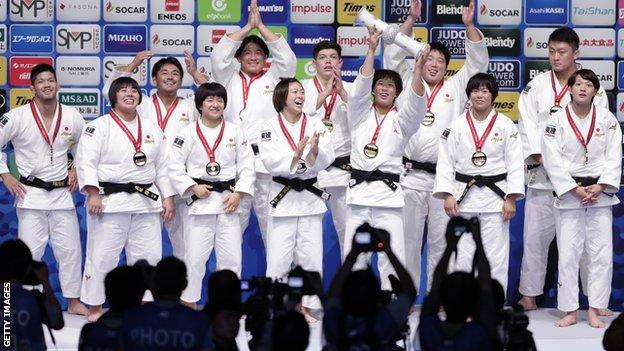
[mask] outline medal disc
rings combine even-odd
[[[329,119],[322,119],[323,123],[327,128],[332,133],[334,126],[333,122]]]
[[[134,155],[133,157],[133,161],[135,165],[140,167],[145,165],[147,163],[147,159],[146,154],[141,151],[137,151]]]
[[[374,158],[378,155],[379,149],[377,145],[373,143],[368,143],[370,144],[366,144],[363,151],[364,151],[364,155],[369,158]]]
[[[206,170],[207,174],[211,176],[215,176],[219,174],[221,169],[220,164],[217,162],[209,162],[206,166]]]
[[[480,151],[476,151],[472,156],[472,162],[475,166],[480,167],[484,166],[485,165],[487,161],[487,157],[486,154]]]
[[[299,161],[298,159],[296,173],[299,174],[301,174],[307,171],[307,166],[305,162],[306,161],[304,161],[300,159]]]
[[[240,121],[244,120],[243,119],[243,113],[244,113],[246,109],[244,108],[241,110],[240,111],[238,115]]]
[[[556,113],[561,110],[562,110],[562,107],[559,105],[553,105],[550,109],[550,115],[552,115]]]
[[[423,121],[422,119],[421,124],[425,126],[429,126],[433,124],[435,120],[435,116],[431,111],[427,111],[424,116]]]

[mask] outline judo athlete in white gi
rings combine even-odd
[[[293,263],[299,265],[305,270],[323,273],[323,248],[322,219],[327,209],[325,202],[330,195],[316,187],[318,173],[328,167],[334,160],[334,150],[329,132],[320,118],[309,118],[302,112],[306,96],[302,85],[295,78],[288,78],[281,81],[276,85],[273,97],[274,106],[278,113],[264,123],[259,138],[260,157],[264,165],[273,178],[269,188],[270,207],[266,242],[267,248],[267,264],[266,277],[281,278],[289,272]],[[315,309],[321,308],[318,298],[302,300],[304,307]]]
[[[527,191],[525,205],[523,253],[521,268],[519,291],[523,296],[519,303],[527,310],[537,309],[535,298],[543,293],[548,257],[548,249],[555,236],[554,210],[552,197],[553,187],[541,163],[541,137],[550,115],[558,111],[570,101],[567,84],[568,79],[580,66],[575,62],[579,55],[579,38],[576,32],[566,26],[551,32],[549,39],[549,59],[551,70],[540,74],[527,84],[519,99],[519,108],[520,114],[518,126],[522,142],[527,172]],[[597,106],[608,108],[607,94],[601,87],[592,102]],[[585,265],[581,265],[581,276],[584,281],[588,273],[584,269]],[[608,315],[613,313],[607,310],[603,312]]]
[[[498,280],[505,290],[507,286],[509,254],[509,222],[516,212],[515,201],[524,197],[524,188],[522,147],[515,124],[506,116],[497,112],[492,105],[498,93],[498,86],[494,77],[484,73],[478,73],[469,80],[466,89],[466,93],[470,100],[471,108],[454,120],[444,131],[440,142],[434,193],[435,197],[444,199],[444,210],[449,217],[460,215],[467,218],[478,217],[486,256],[490,262],[492,278]],[[471,271],[475,246],[471,237],[460,239],[458,244],[457,259],[451,270]]]
[[[430,43],[430,52],[425,62],[422,74],[427,95],[427,111],[419,129],[406,146],[403,159],[405,170],[401,182],[405,195],[405,204],[403,208],[406,260],[406,266],[418,288],[420,282],[421,266],[421,249],[426,221],[427,225],[427,291],[431,284],[433,272],[446,246],[444,235],[449,218],[444,212],[443,201],[432,196],[440,135],[451,121],[464,111],[467,100],[465,90],[468,80],[477,73],[487,71],[489,56],[482,33],[474,26],[474,1],[471,1],[468,7],[464,7],[462,17],[466,30],[466,39],[465,43],[466,59],[462,68],[454,75],[446,80],[444,79],[451,55],[447,47],[438,42]],[[384,56],[385,68],[395,70],[401,74],[405,85],[410,84],[412,74],[410,65],[405,60],[407,53],[395,44],[385,47]],[[411,36],[414,19],[420,17],[421,5],[420,1],[412,1],[410,14],[401,27],[404,34]]]
[[[198,88],[195,94],[197,108],[201,113],[201,119],[181,130],[171,142],[171,155],[169,168],[173,187],[186,200],[189,207],[184,219],[185,225],[185,262],[188,272],[188,284],[181,297],[182,301],[195,307],[201,296],[202,284],[209,255],[215,249],[217,261],[217,270],[229,269],[240,277],[242,266],[242,230],[240,226],[240,210],[239,203],[244,195],[253,196],[253,185],[255,178],[253,153],[238,125],[224,121],[223,112],[227,103],[227,93],[224,87],[217,83],[205,83]]]
[[[368,222],[372,227],[386,229],[390,234],[390,243],[392,250],[401,261],[405,263],[405,250],[403,230],[402,209],[404,202],[403,190],[399,184],[399,177],[402,170],[402,155],[407,142],[418,129],[425,113],[426,105],[425,92],[421,75],[428,49],[424,49],[414,67],[412,83],[403,93],[400,106],[395,104],[395,100],[402,91],[402,82],[398,73],[390,70],[375,70],[373,66],[375,50],[379,40],[379,33],[372,31],[369,41],[369,48],[364,62],[350,92],[348,108],[348,119],[352,142],[351,160],[352,172],[346,199],[348,205],[346,231],[344,243],[343,259],[350,250],[355,230],[363,223]],[[379,254],[378,263],[383,289],[390,289],[388,275],[395,273],[385,254]],[[359,256],[357,268],[364,268],[369,254]],[[370,100],[371,92],[374,98],[374,103]]]
[[[544,167],[553,185],[557,196],[554,201],[559,258],[558,293],[558,308],[567,314],[554,325],[563,327],[577,323],[579,266],[585,251],[588,266],[587,291],[589,305],[588,320],[590,326],[603,329],[606,325],[598,318],[601,309],[606,309],[610,298],[613,264],[612,213],[611,206],[620,202],[616,196],[620,186],[622,151],[622,133],[618,122],[612,112],[591,103],[600,87],[598,78],[592,70],[581,69],[570,76],[568,83],[571,99],[565,108],[551,116],[544,129],[542,140],[542,158]]]
[[[121,77],[112,83],[109,92],[112,107],[110,114],[99,117],[86,125],[79,143],[76,160],[79,185],[82,192],[86,194],[87,220],[87,250],[81,300],[90,305],[89,320],[97,319],[102,312],[101,307],[105,300],[103,281],[106,274],[118,265],[120,251],[125,248],[128,265],[144,258],[154,266],[162,256],[161,231],[161,213],[165,222],[170,221],[174,214],[173,190],[167,173],[168,153],[162,132],[157,125],[139,116],[137,108],[141,101],[140,89],[137,82],[128,77]]]
[[[54,69],[50,65],[40,64],[33,68],[30,75],[31,83],[30,90],[35,93],[31,103],[11,110],[0,118],[0,147],[11,141],[14,148],[15,160],[20,176],[19,181],[9,171],[6,154],[2,153],[0,157],[0,176],[6,187],[16,200],[18,223],[18,236],[30,248],[34,260],[41,260],[49,239],[59,267],[59,278],[63,296],[69,300],[68,313],[87,314],[87,308],[79,302],[81,279],[81,245],[78,221],[71,193],[77,189],[76,171],[73,165],[68,166],[68,151],[75,155],[75,150],[85,122],[77,109],[58,103],[56,95],[59,89]]]
[[[160,127],[169,145],[182,129],[197,120],[198,115],[193,98],[182,98],[177,95],[182,83],[184,72],[178,60],[172,57],[167,57],[159,60],[154,64],[151,74],[153,83],[158,91],[151,96],[142,96],[140,104],[137,108],[138,113],[144,120],[148,120]],[[174,196],[176,212],[181,212],[171,222],[165,223],[172,246],[174,256],[183,260],[185,251],[184,242],[184,224],[183,220],[187,208],[186,204],[180,196]],[[104,95],[108,97],[108,91],[112,82],[120,77],[130,77],[134,71],[142,65],[143,61],[152,57],[152,51],[141,51],[135,55],[134,61],[127,65],[119,65],[114,68],[106,82],[103,89]],[[195,70],[195,64],[189,52],[185,58],[187,69],[196,82],[204,82],[205,78]]]
[[[329,168],[318,173],[318,186],[325,189],[331,196],[328,202],[331,212],[334,225],[338,235],[339,249],[342,250],[346,223],[346,189],[349,179],[351,143],[347,118],[347,112],[348,92],[352,83],[343,81],[341,76],[342,58],[340,45],[330,41],[321,41],[315,46],[313,64],[316,70],[315,78],[300,81],[306,93],[304,112],[309,118],[318,118],[322,120],[330,134],[336,158]]]
[[[270,31],[262,21],[256,0],[252,0],[247,24],[238,31],[223,36],[220,42],[215,46],[211,56],[212,68],[212,75],[215,81],[224,85],[228,92],[229,101],[225,114],[226,120],[240,125],[244,132],[256,155],[255,167],[256,179],[253,199],[247,198],[242,201],[241,225],[244,231],[248,224],[252,202],[265,246],[270,197],[268,193],[271,182],[271,177],[258,156],[258,140],[264,121],[276,115],[272,102],[273,89],[282,77],[294,77],[296,67],[296,56],[288,45],[285,38]],[[270,50],[273,58],[269,70],[264,69]],[[257,36],[248,34],[254,29],[258,29],[264,41]]]

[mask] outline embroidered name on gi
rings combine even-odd
[[[173,145],[179,148],[181,148],[182,147],[185,141],[184,139],[180,137],[176,137],[174,140]]]
[[[87,135],[92,136],[95,131],[95,128],[92,126],[87,126],[84,133]]]
[[[5,126],[8,122],[9,118],[5,115],[4,114],[1,118],[0,116],[0,124],[1,126]]]
[[[261,141],[267,141],[271,140],[271,132],[269,131],[263,131],[261,134]]]
[[[443,132],[441,136],[442,139],[447,140],[448,137],[450,133],[450,129],[446,128]]]
[[[548,136],[555,136],[556,132],[556,127],[553,125],[548,125],[545,130],[545,135]]]

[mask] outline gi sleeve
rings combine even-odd
[[[506,184],[506,196],[513,194],[521,195],[518,199],[524,198],[524,166],[521,141],[519,140],[518,131],[515,125],[511,120],[508,120],[507,134],[507,138],[505,146],[505,163],[507,171]]]
[[[611,112],[605,110],[604,113],[608,113],[608,126],[606,132],[605,143],[606,143],[604,168],[600,177],[599,178],[598,183],[607,185],[604,192],[616,194],[619,190],[621,177],[622,155],[622,132],[618,122]]]
[[[215,47],[211,54],[211,60],[212,74],[214,81],[218,82],[225,86],[226,86],[240,68],[240,65],[235,58],[235,53],[241,44],[241,41],[235,41],[225,34]]]
[[[72,141],[72,145],[70,146],[70,150],[72,155],[76,155],[77,151],[78,144],[83,131],[85,125],[85,121],[84,119],[77,110],[74,110],[73,119]]]
[[[78,144],[75,158],[75,162],[79,186],[80,191],[86,195],[83,187],[90,186],[99,187],[98,168],[101,156],[100,152],[104,143],[108,136],[108,132],[103,123],[99,123],[100,119],[105,118],[104,116],[85,125],[83,132]]]
[[[192,194],[186,190],[197,184],[187,172],[186,164],[187,164],[189,155],[193,146],[194,142],[189,132],[189,126],[180,131],[171,144],[169,164],[168,168],[170,177],[170,182],[176,193],[183,197],[187,198],[191,196]]]
[[[175,194],[175,192],[172,186],[168,172],[169,162],[169,151],[163,134],[158,127],[156,131],[155,139],[159,140],[159,147],[158,154],[154,162],[156,174],[155,183],[161,194],[163,200]]]
[[[306,96],[303,107],[303,112],[310,118],[317,118],[321,119],[324,118],[324,109],[323,104],[317,111],[316,106],[317,100],[319,95],[313,82],[307,90],[306,88],[305,94]],[[338,102],[339,98],[337,97],[336,105]],[[326,99],[329,100],[330,98]]]
[[[399,74],[403,82],[403,86],[406,87],[411,85],[411,81],[413,74],[413,69],[406,59],[408,54],[407,52],[397,45],[393,44],[384,47],[383,64],[385,69],[393,70]]]
[[[17,132],[18,128],[18,123],[16,119],[17,117],[14,113],[8,112],[0,117],[0,147],[2,148],[2,152],[0,154],[0,174],[9,173],[9,168],[7,163],[8,159],[7,155],[5,151],[6,147],[6,144],[14,138]],[[2,181],[0,177],[0,182]]]
[[[561,113],[557,113],[549,119],[547,126],[542,132],[542,145],[541,143],[543,165],[558,196],[560,196],[574,189],[578,186],[565,166],[564,168],[564,159],[562,153],[564,145],[563,134],[563,129],[559,121],[559,117],[564,115]]]
[[[609,107],[608,97],[606,92],[602,86],[601,85],[594,99],[593,104],[596,106],[606,108],[604,109],[610,110]]]
[[[426,110],[427,102],[424,94],[421,96],[417,95],[410,85],[410,86],[406,88],[405,97],[401,102],[396,121],[406,137],[410,137],[416,133],[420,126]]]
[[[436,167],[436,173],[433,196],[442,200],[447,192],[449,194],[454,194],[454,184],[455,162],[454,156],[457,142],[456,133],[457,127],[457,123],[451,123],[443,132],[439,144],[438,160]],[[459,120],[457,117],[455,120]]]
[[[374,74],[367,77],[362,75],[360,70],[349,93],[349,101],[347,107],[347,117],[349,126],[351,130],[355,129],[354,127],[360,123],[367,115],[368,117],[372,104],[370,98],[371,97],[372,83]]]
[[[474,42],[468,39],[465,40],[466,59],[461,69],[446,82],[448,83],[455,84],[460,94],[463,93],[468,82],[471,77],[478,73],[483,73],[487,72],[489,60],[489,55],[483,34],[479,29],[477,29],[483,38],[479,42]]]
[[[306,146],[306,151],[308,151],[308,155],[304,157],[307,166],[314,172],[319,172],[329,167],[335,158],[334,149],[331,140],[331,136],[329,131],[323,123],[318,120],[314,120],[314,129],[319,136],[318,154],[313,161],[309,151],[309,146]]]
[[[294,53],[283,36],[279,35],[279,39],[272,42],[266,42],[266,43],[273,58],[268,73],[273,77],[275,81],[279,81],[280,78],[287,77],[294,77],[296,69],[296,57]],[[213,67],[213,75],[214,73],[214,65]]]
[[[520,134],[523,148],[523,155],[525,159],[534,154],[541,154],[541,141],[544,131],[539,128],[538,102],[539,98],[539,90],[532,86],[535,82],[530,82],[520,95],[518,103],[519,111],[518,129]]]
[[[236,140],[236,156],[237,178],[235,189],[236,192],[240,192],[248,194],[252,196],[254,195],[254,184],[256,179],[255,170],[255,157],[251,148],[251,145],[245,137],[244,132],[238,128]]]
[[[286,142],[281,140],[282,136],[281,131],[274,129],[269,121],[264,123],[264,124],[259,137],[258,145],[260,158],[267,171],[273,176],[292,177],[296,170],[296,166],[291,169],[291,164],[294,156],[294,152]]]

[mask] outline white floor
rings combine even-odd
[[[604,329],[590,328],[586,321],[587,315],[586,311],[580,311],[579,316],[580,322],[573,326],[565,328],[557,328],[552,324],[563,315],[555,309],[541,309],[536,311],[529,312],[530,324],[528,329],[532,331],[539,351],[591,351],[602,350],[602,340]],[[80,331],[86,321],[86,317],[64,314],[65,320],[65,328],[54,332],[57,345],[57,350],[62,351],[76,350]],[[309,350],[321,350],[321,322],[311,324],[311,337]],[[418,320],[418,311],[410,316],[410,325],[413,334],[416,329]],[[46,330],[46,336],[50,350],[56,350],[49,339]],[[602,318],[608,325],[615,317]],[[419,350],[417,344],[413,350]],[[240,347],[241,351],[245,351],[245,347]]]

